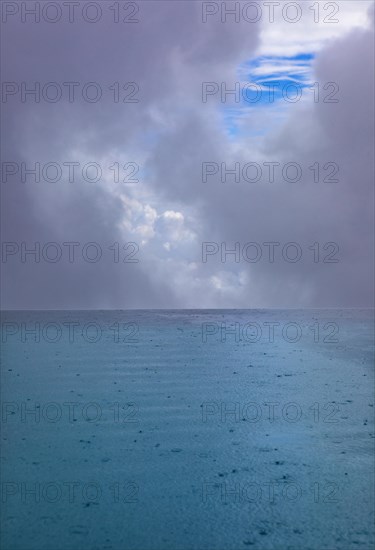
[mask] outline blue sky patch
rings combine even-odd
[[[310,87],[313,83],[312,63],[315,57],[314,53],[305,53],[292,56],[260,56],[252,59],[242,64],[238,71],[241,88],[240,101],[234,103],[232,94],[224,103],[223,114],[228,135],[233,139],[243,133],[240,129],[242,119],[248,118],[249,110],[269,109],[277,105],[280,116],[277,117],[279,121],[283,118],[284,107],[298,102],[304,88]],[[258,134],[267,134],[267,128],[253,128],[249,131],[250,125],[246,124],[245,133]]]

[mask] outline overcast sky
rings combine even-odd
[[[276,5],[272,23],[269,10],[259,1],[258,18],[254,7],[236,17],[220,13],[221,2],[147,1],[119,2],[119,15],[108,7],[117,3],[101,1],[90,7],[83,1],[77,6],[71,23],[66,9],[59,18],[52,5],[36,22],[21,10],[21,3],[11,2],[2,14],[2,272],[2,309],[178,308],[373,307],[373,102],[374,66],[373,1],[320,2],[320,12],[312,10],[314,2],[304,1],[284,12]],[[33,248],[39,242],[40,258],[22,252],[23,247]],[[40,182],[24,170],[33,168],[40,162]],[[40,82],[40,98],[24,92]],[[221,171],[240,167],[239,178]],[[241,94],[221,96],[221,91],[236,89]],[[274,242],[274,261],[270,261],[270,242]],[[270,163],[274,163],[274,181],[270,181]],[[93,180],[99,165],[101,172],[98,182]],[[225,247],[238,253],[224,255]],[[60,180],[52,182],[61,167]],[[51,260],[60,249],[62,257]],[[202,260],[202,247],[209,254]],[[99,249],[103,255],[93,262]]]

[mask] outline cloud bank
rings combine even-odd
[[[202,2],[138,2],[137,24],[114,23],[105,2],[100,3],[104,15],[99,22],[74,21],[24,23],[15,15],[3,25],[3,82],[17,83],[20,91],[10,90],[2,105],[3,124],[2,161],[15,164],[17,173],[2,180],[2,242],[16,244],[18,249],[3,248],[3,308],[33,309],[152,308],[368,307],[373,303],[373,97],[374,37],[370,2],[340,2],[339,22],[328,33],[323,22],[312,24],[305,4],[301,21],[295,24],[288,40],[284,33],[285,21],[247,23],[229,18],[223,23],[219,14],[202,20]],[[288,101],[279,94],[274,102],[250,102],[234,93],[221,96],[222,86],[230,91],[247,84],[245,66],[263,57],[261,78],[271,80],[275,65],[286,80],[297,69],[305,76],[307,68],[297,60],[302,53],[307,55],[309,80],[299,102]],[[63,95],[56,103],[22,92],[22,84],[60,83]],[[219,91],[202,102],[202,83],[216,83]],[[35,254],[22,254],[22,242],[41,249],[38,263]],[[41,182],[21,169],[34,167],[40,162]],[[51,162],[62,169],[60,181],[53,182],[53,168],[43,170]],[[63,256],[51,262],[56,246],[45,247],[46,243],[58,243]],[[202,262],[202,243],[217,243],[208,248],[212,253]],[[208,162],[212,172],[204,179],[201,172]],[[299,181],[294,180],[296,162],[302,171]],[[50,99],[58,88],[51,86],[44,92]],[[275,177],[270,181],[270,163],[274,163]],[[224,173],[238,168],[240,177]],[[262,167],[259,179],[255,181],[256,166]],[[306,27],[314,29],[313,40],[306,33]],[[91,102],[100,87],[101,100]],[[302,257],[295,262],[293,255],[301,249]],[[98,261],[93,260],[99,247],[102,255]],[[98,165],[102,176],[94,182]],[[81,169],[90,163],[96,163],[86,172]],[[237,252],[222,256],[222,250]]]

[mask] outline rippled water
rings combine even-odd
[[[6,550],[46,550],[109,549],[154,550],[323,549],[370,548],[373,543],[373,455],[374,445],[373,314],[372,310],[217,310],[131,311],[2,312],[2,544]]]

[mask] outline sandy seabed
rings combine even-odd
[[[182,310],[178,311],[2,312],[1,429],[2,549],[11,550],[235,550],[250,548],[262,550],[348,550],[374,547],[374,316],[372,310]]]

